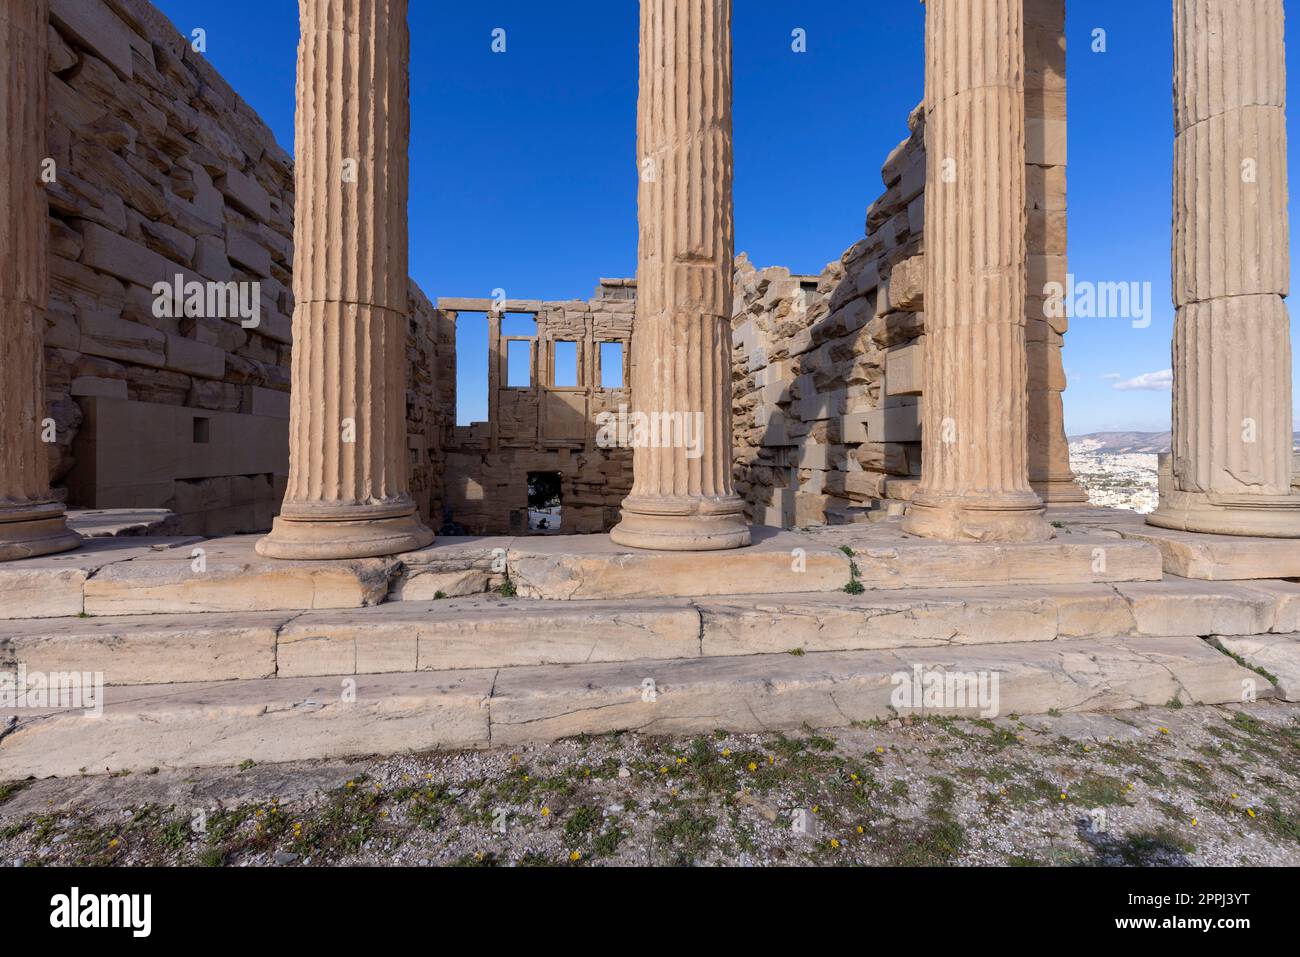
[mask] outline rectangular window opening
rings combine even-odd
[[[468,426],[476,422],[485,423],[489,420],[488,374],[490,365],[489,348],[489,329],[486,313],[459,313],[455,323],[456,388],[456,426]]]
[[[620,342],[602,342],[600,346],[600,353],[601,387],[605,389],[621,389],[625,387],[626,377],[624,344]]]
[[[554,351],[553,360],[553,386],[561,388],[574,388],[580,385],[578,365],[578,343],[573,341],[554,341],[553,346]]]
[[[527,340],[508,340],[506,344],[506,361],[507,367],[506,386],[510,388],[528,388],[532,386],[532,342]]]

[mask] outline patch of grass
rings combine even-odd
[[[853,579],[848,582],[843,588],[844,593],[851,595],[859,595],[865,592],[865,588],[860,581]]]
[[[965,846],[966,840],[965,827],[953,816],[952,807],[955,797],[955,787],[949,779],[936,777],[929,779],[933,789],[923,818],[903,830],[903,841],[894,847],[892,864],[899,866],[920,867],[947,866],[953,864]]]
[[[602,815],[598,809],[589,805],[582,805],[573,810],[565,822],[564,831],[566,843],[570,848],[576,848],[584,844],[589,837],[602,823]]]
[[[1116,777],[1088,771],[1084,774],[1083,778],[1068,789],[1070,800],[1077,804],[1092,808],[1125,805],[1127,790],[1126,785]]]
[[[668,818],[654,828],[654,839],[667,850],[674,864],[681,866],[692,866],[698,857],[703,854],[712,843],[713,833],[718,823],[716,818],[689,807],[681,807],[675,817]]]
[[[497,592],[501,597],[510,598],[517,597],[517,590],[515,585],[512,580],[507,580],[498,587]]]
[[[0,783],[0,805],[2,805],[33,783],[29,780],[16,781]]]

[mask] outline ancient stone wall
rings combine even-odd
[[[882,167],[883,193],[868,209],[865,236],[816,276],[792,276],[785,268],[756,269],[743,254],[737,258],[733,366],[736,483],[755,523],[785,527],[867,520],[902,512],[921,475],[920,417],[923,381],[925,259],[923,238],[926,165],[924,109],[919,105],[908,118],[909,135],[892,151]],[[1027,330],[1030,480],[1040,495],[1072,487],[1061,419],[1065,379],[1060,355],[1067,319],[1047,315],[1045,285],[1067,279],[1064,5],[1062,0],[1026,0]]]
[[[749,504],[753,522],[781,527],[847,522],[881,507],[883,498],[905,499],[919,474],[919,340],[923,331],[923,261],[920,255],[925,162],[922,113],[919,109],[910,116],[911,135],[891,154],[882,171],[887,190],[868,211],[867,235],[816,277],[792,275],[784,268],[756,269],[743,255],[737,259],[735,316],[733,320],[737,487]]]
[[[601,436],[600,415],[630,411],[631,342],[635,305],[635,283],[631,280],[603,280],[594,299],[557,302],[508,301],[500,308],[491,300],[440,298],[440,321],[451,323],[477,321],[488,323],[488,421],[447,428],[443,456],[446,530],[482,534],[522,534],[528,531],[528,473],[559,473],[561,485],[561,533],[605,532],[619,521],[619,506],[632,486],[632,450]],[[577,374],[575,385],[556,385],[556,357],[559,343],[575,343]],[[535,316],[536,335],[503,336],[503,317]],[[454,330],[448,359],[440,358],[440,369],[449,369],[450,397],[444,390],[443,409],[455,410]],[[622,355],[622,374],[602,369],[602,344],[619,344]],[[510,386],[509,364],[512,341],[518,361],[526,361],[528,386]]]
[[[48,146],[54,174],[49,184],[51,288],[46,331],[46,381],[49,410],[58,425],[58,443],[50,447],[52,481],[65,488],[70,504],[91,507],[167,507],[179,512],[182,531],[208,534],[265,530],[280,507],[286,474],[292,295],[294,180],[292,160],[264,123],[165,16],[145,0],[51,0]],[[413,285],[409,348],[413,370],[409,409],[411,468],[423,508],[439,501],[435,386],[436,316],[432,306]],[[231,284],[259,307],[256,326],[244,315],[216,316],[210,308],[161,310],[153,286],[179,278],[183,284]]]

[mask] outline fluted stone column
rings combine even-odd
[[[741,500],[733,491],[731,436],[731,317],[733,296],[732,87],[731,0],[641,0],[640,82],[638,125],[640,235],[636,316],[632,347],[636,354],[632,396],[635,411],[660,422],[634,450],[634,485],[623,505],[621,523],[610,533],[615,542],[634,547],[680,550],[726,549],[750,543]]]
[[[903,526],[912,533],[952,541],[1042,541],[1053,535],[1027,474],[1027,370],[1025,328],[1026,267],[1023,0],[928,0],[926,34],[927,181],[925,215],[926,269],[926,392],[923,405],[923,476]]]
[[[48,292],[48,207],[42,177],[46,137],[48,0],[3,0],[0,4],[0,561],[43,555],[77,547],[81,537],[66,527],[63,505],[52,498],[48,482],[47,444],[42,440],[44,413],[44,315]]]
[[[1162,527],[1212,533],[1285,537],[1300,536],[1300,496],[1291,495],[1292,392],[1289,320],[1284,298],[1290,292],[1283,0],[1175,0],[1175,140],[1173,262],[1175,304],[1172,487],[1162,489],[1159,508],[1147,521]]]
[[[301,32],[298,67],[296,135],[296,201],[290,469],[286,499],[270,535],[257,543],[259,553],[276,558],[314,559],[351,558],[392,554],[428,545],[434,535],[420,523],[407,483],[405,349],[408,302],[407,222],[409,117],[409,35],[406,0],[300,0]]]

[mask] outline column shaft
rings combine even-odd
[[[258,544],[259,553],[278,558],[321,559],[385,555],[422,547],[434,537],[420,522],[407,484],[405,340],[408,317],[408,264],[407,225],[409,116],[409,35],[406,0],[300,0],[301,32],[298,66],[295,248],[290,471],[285,501],[272,533]]]
[[[42,177],[46,143],[48,14],[47,0],[0,3],[0,561],[30,557],[75,548],[81,538],[66,527],[63,505],[52,498],[48,482],[48,447],[42,436],[45,416],[44,351],[44,316],[48,292],[48,207]]]
[[[682,550],[724,549],[749,544],[742,500],[733,493],[731,435],[731,317],[733,297],[732,94],[731,0],[642,0],[638,149],[640,162],[638,296],[632,346],[636,353],[632,399],[646,429],[634,442],[634,486],[611,538],[628,546]]]
[[[1026,279],[1023,0],[928,0],[926,32],[927,187],[926,192],[926,392],[923,402],[923,477],[903,526],[915,534],[955,541],[1036,541],[1051,538],[1051,527],[1042,519],[1042,504],[1029,485],[1027,469],[1027,372],[1025,322]]]
[[[1158,526],[1213,533],[1274,536],[1300,536],[1300,497],[1291,495],[1292,399],[1289,319],[1284,299],[1290,290],[1285,107],[1284,14],[1281,0],[1175,0],[1175,123],[1173,282],[1175,303],[1172,487],[1163,489],[1159,509],[1147,520]]]

